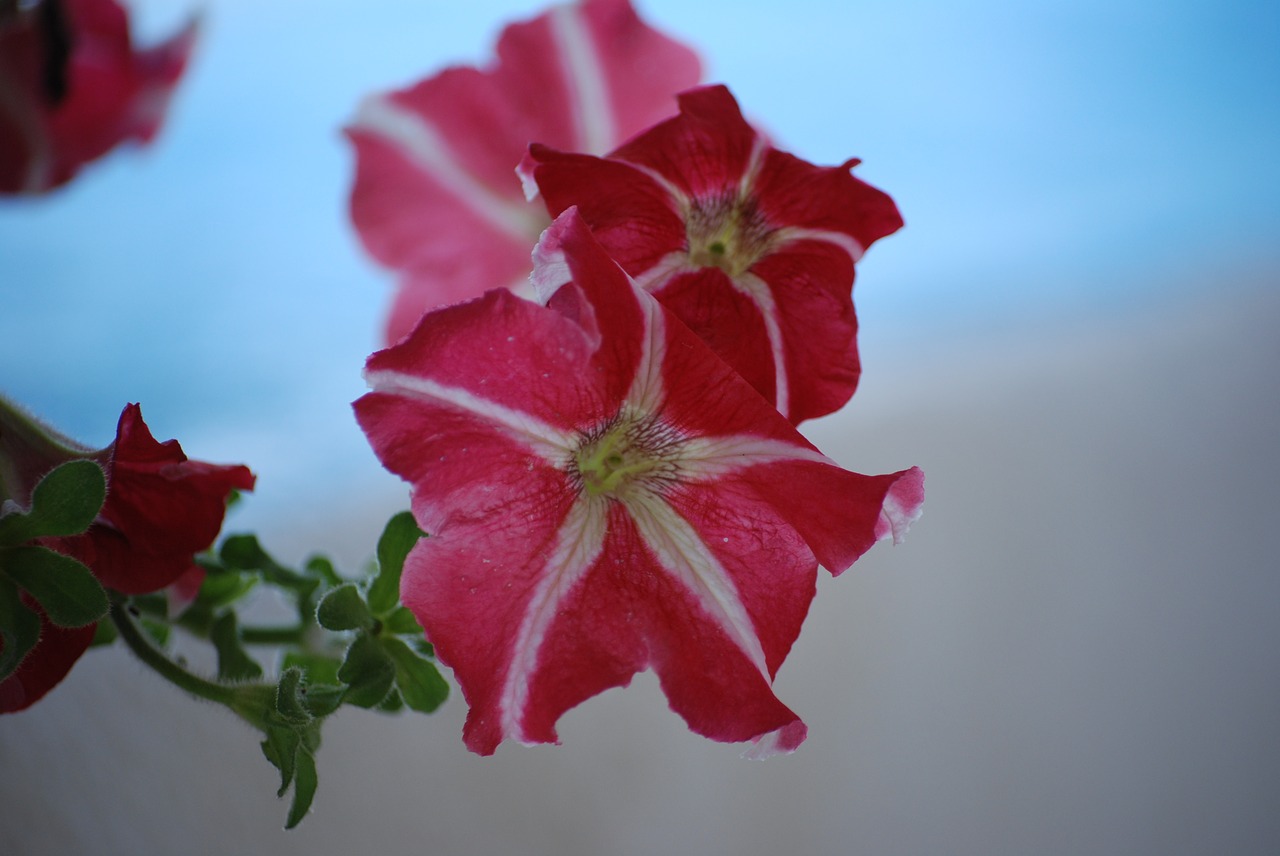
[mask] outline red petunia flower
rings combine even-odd
[[[819,167],[777,150],[745,121],[727,88],[715,85],[681,94],[679,115],[652,128],[604,158],[563,152],[534,144],[519,169],[532,195],[540,193],[553,216],[575,205],[610,255],[640,284],[697,333],[793,423],[834,412],[852,397],[860,375],[852,294],[855,263],[872,243],[900,228],[902,220],[891,198],[849,174],[856,159],[837,167]]]
[[[452,667],[470,706],[463,740],[475,752],[488,755],[507,737],[526,743],[555,742],[555,723],[564,711],[647,668],[655,669],[671,705],[696,732],[720,741],[755,741],[754,754],[792,751],[805,738],[805,725],[771,691],[772,680],[797,635],[813,595],[818,562],[838,575],[880,538],[899,538],[921,510],[924,479],[918,469],[871,477],[845,471],[819,452],[694,334],[627,278],[571,211],[549,228],[535,252],[534,283],[550,300],[545,308],[497,289],[476,300],[428,313],[406,340],[371,357],[365,374],[373,390],[355,403],[357,418],[384,466],[412,484],[414,516],[430,536],[417,544],[405,564],[401,598],[419,619],[442,662]]]
[[[506,27],[497,44],[497,61],[487,68],[454,67],[405,89],[366,98],[346,133],[356,148],[357,170],[351,198],[351,215],[367,251],[381,263],[401,272],[400,288],[388,320],[387,342],[394,342],[409,331],[425,309],[478,296],[494,286],[527,290],[530,250],[550,221],[541,207],[527,204],[513,171],[530,142],[539,141],[574,150],[602,153],[675,111],[674,94],[699,82],[700,65],[694,52],[643,24],[627,0],[582,0],[576,4],[556,6],[535,19]]]
[[[148,142],[157,133],[173,90],[186,65],[197,31],[194,22],[162,44],[146,50],[135,50],[131,42],[127,14],[115,0],[42,0],[31,9],[0,15],[0,193],[41,193],[68,182],[85,163],[97,159],[124,141]]]
[[[115,442],[98,452],[61,437],[0,400],[0,494],[6,509],[27,507],[35,485],[49,470],[66,461],[85,458],[100,463],[107,478],[107,496],[98,517],[83,535],[39,539],[42,545],[83,562],[104,586],[125,594],[155,592],[179,581],[188,591],[198,569],[193,556],[211,546],[221,527],[228,497],[233,490],[252,490],[255,478],[245,466],[221,466],[188,459],[175,439],[157,443],[143,421],[138,404],[127,405],[119,419]],[[65,676],[92,640],[94,628],[57,628],[42,614],[42,637],[13,675],[0,684],[0,713],[21,710],[38,700]]]

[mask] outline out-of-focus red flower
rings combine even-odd
[[[490,288],[509,287],[528,296],[529,252],[550,220],[542,209],[525,201],[514,171],[528,145],[535,141],[570,150],[603,154],[636,133],[676,112],[674,94],[698,83],[701,64],[690,49],[643,24],[627,0],[584,0],[554,7],[537,18],[508,26],[499,37],[496,62],[485,68],[451,67],[408,88],[366,98],[346,132],[355,146],[357,171],[351,197],[351,215],[364,246],[375,259],[402,274],[388,322],[388,343],[407,334],[425,309],[478,296]]]
[[[138,404],[127,405],[119,419],[115,441],[105,449],[92,451],[44,427],[0,399],[0,496],[6,512],[27,507],[36,484],[50,469],[75,458],[94,460],[102,466],[107,480],[107,497],[97,518],[83,535],[41,538],[39,544],[82,561],[105,587],[127,594],[154,592],[179,582],[187,594],[201,572],[193,557],[213,544],[221,527],[229,494],[236,490],[252,490],[255,478],[246,466],[224,466],[189,460],[176,440],[157,442],[145,424]],[[0,713],[29,707],[62,679],[92,640],[94,628],[58,628],[42,615],[41,639],[15,672],[0,685]]]
[[[32,8],[19,11],[0,21],[0,194],[39,194],[68,182],[83,165],[100,157],[124,141],[147,142],[157,133],[173,90],[186,65],[196,35],[194,22],[160,45],[137,51],[132,44],[126,11],[114,0],[41,0]]]
[[[453,668],[470,707],[463,738],[471,750],[488,755],[507,737],[527,743],[556,742],[555,724],[564,711],[647,668],[655,670],[671,705],[696,732],[720,741],[754,741],[753,755],[793,751],[805,737],[805,725],[772,692],[772,679],[797,636],[815,590],[817,565],[839,575],[880,538],[899,538],[921,510],[924,477],[914,468],[888,475],[864,476],[841,469],[798,434],[789,422],[677,319],[629,280],[571,210],[550,226],[535,252],[534,284],[550,298],[545,308],[501,291],[426,314],[408,338],[370,358],[365,374],[373,390],[355,403],[357,418],[383,464],[413,485],[413,512],[428,537],[418,542],[405,563],[401,597],[421,623],[440,660]]]
[[[833,412],[849,401],[860,374],[852,293],[855,263],[870,244],[903,225],[897,208],[887,195],[850,175],[854,160],[837,167],[819,167],[776,149],[745,121],[727,88],[715,85],[681,94],[679,115],[650,129],[603,158],[534,145],[519,169],[532,195],[540,192],[552,216],[575,205],[605,248],[640,285],[658,298],[794,423]]]

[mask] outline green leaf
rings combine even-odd
[[[376,708],[379,712],[388,713],[397,713],[403,709],[405,705],[399,691],[394,688],[391,691]]]
[[[348,685],[345,702],[364,708],[375,707],[384,700],[394,684],[396,674],[395,665],[376,638],[361,632],[352,643],[338,674],[339,679]]]
[[[218,661],[218,678],[223,681],[247,681],[261,677],[263,673],[261,666],[252,659],[244,648],[241,636],[236,613],[228,611],[217,618],[210,628],[210,639],[216,650]]]
[[[227,606],[243,597],[257,585],[259,579],[253,575],[230,571],[206,575],[194,605],[210,610],[215,610]]]
[[[304,565],[305,571],[310,575],[320,579],[329,586],[339,586],[343,581],[337,572],[332,562],[324,556],[317,555],[309,558]]]
[[[312,592],[320,584],[318,580],[304,576],[280,564],[262,548],[256,536],[251,534],[239,534],[225,538],[219,550],[219,557],[225,566],[230,569],[243,571],[255,571],[261,573],[265,579],[275,585],[301,592]]]
[[[346,688],[340,685],[308,683],[305,692],[305,702],[307,709],[314,718],[322,718],[331,714],[343,703],[346,692]]]
[[[98,647],[110,645],[118,638],[118,632],[114,623],[110,621],[100,621],[95,628],[95,633],[91,643],[91,647]]]
[[[449,692],[449,686],[433,663],[419,656],[402,641],[393,637],[387,637],[380,641],[395,665],[397,686],[406,705],[417,712],[431,713],[445,701]]]
[[[282,782],[277,792],[277,797],[283,797],[294,777],[297,751],[301,741],[298,731],[288,726],[281,725],[268,727],[266,731],[266,738],[261,745],[264,754],[271,763],[280,770]]]
[[[37,644],[41,630],[41,622],[38,615],[21,602],[17,586],[0,577],[0,637],[3,641],[3,648],[0,652],[0,682],[12,675],[29,652]]]
[[[407,607],[399,606],[391,614],[385,617],[383,622],[386,632],[397,635],[405,635],[422,636],[423,630],[416,618]]]
[[[301,748],[296,752],[296,774],[293,798],[286,822],[286,829],[291,829],[297,826],[309,811],[318,786],[318,774],[313,754],[305,749]]]
[[[320,602],[317,611],[317,620],[322,627],[335,631],[341,631],[365,628],[372,625],[373,617],[355,585],[351,582],[330,590]]]
[[[163,622],[142,618],[139,622],[143,630],[154,642],[159,647],[163,649],[168,645],[172,629],[170,625]]]
[[[85,565],[76,560],[41,546],[25,546],[0,549],[0,569],[39,603],[52,623],[62,627],[81,627],[98,621],[106,615],[109,605],[105,590]]]
[[[82,533],[90,526],[101,510],[106,494],[106,482],[102,467],[92,460],[73,460],[60,465],[44,476],[32,493],[30,511],[9,514],[0,519],[0,545],[18,545],[37,537],[68,536]]]
[[[375,616],[381,617],[391,612],[399,604],[399,589],[404,560],[412,548],[424,534],[418,527],[410,512],[404,511],[393,516],[388,522],[377,544],[378,573],[369,588],[368,597],[369,607]]]

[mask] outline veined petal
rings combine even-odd
[[[655,266],[668,254],[687,251],[685,228],[678,201],[665,188],[644,172],[629,164],[588,155],[560,152],[543,145],[532,145],[520,167],[521,175],[539,188],[547,209],[553,218],[572,205],[578,207],[580,214],[590,223],[599,240],[610,248],[610,255],[626,270],[637,276]]]
[[[218,465],[188,459],[176,440],[157,442],[143,420],[139,406],[133,403],[123,410],[118,423],[116,439],[109,451],[108,494],[97,523],[82,535],[66,539],[69,546],[90,541],[93,559],[89,564],[95,576],[108,587],[127,594],[151,593],[169,585],[192,568],[194,555],[210,547],[221,529],[228,495],[235,490],[252,490],[256,479],[247,467]],[[72,546],[70,553],[84,555],[86,547]]]
[[[563,280],[565,270],[571,279],[545,298],[547,306],[586,328],[586,318],[600,341],[608,340],[609,348],[596,348],[591,367],[605,388],[602,394],[605,399],[621,402],[631,389],[650,343],[650,312],[624,272],[602,249],[575,211],[567,211],[544,232],[534,253],[535,266],[534,282]]]
[[[887,475],[867,476],[820,463],[797,461],[754,466],[725,476],[717,485],[721,489],[733,481],[753,491],[778,512],[809,546],[825,569],[837,576],[847,569],[877,541],[887,537],[900,541],[910,523],[919,517],[923,501],[923,475],[917,467]]]
[[[688,589],[708,616],[766,678],[772,677],[760,640],[731,579],[696,531],[666,503],[653,494],[641,494],[627,501],[627,508],[635,522],[639,534],[661,568]]]
[[[794,423],[833,412],[849,401],[856,389],[862,372],[856,342],[857,323],[849,293],[855,279],[852,259],[832,242],[808,240],[789,243],[759,260],[738,282],[752,294],[764,317],[777,381],[776,406]]]
[[[522,703],[528,676],[523,672],[509,680],[513,663],[523,655],[538,657],[532,634],[541,630],[525,626],[531,613],[540,608],[554,608],[555,595],[547,593],[548,576],[564,570],[548,566],[557,553],[561,532],[575,501],[562,474],[542,467],[525,474],[499,459],[487,477],[473,478],[469,493],[439,496],[433,483],[426,479],[414,487],[414,510],[421,523],[433,525],[429,537],[419,541],[406,560],[401,589],[402,600],[418,617],[441,662],[452,668],[471,709],[463,736],[470,749],[488,755],[508,735],[526,741],[518,709],[507,713],[505,705]],[[482,513],[471,504],[484,487],[492,491],[493,505]],[[473,474],[484,473],[477,460],[472,467]],[[429,507],[435,512],[425,521],[422,515]],[[514,718],[517,733],[509,733]]]
[[[839,167],[820,167],[783,152],[771,149],[766,156],[753,188],[761,210],[770,221],[780,225],[846,235],[860,248],[850,261],[856,261],[875,241],[896,231],[903,226],[902,217],[892,199],[882,191],[853,176],[849,170],[856,160]]]
[[[513,644],[499,702],[503,734],[525,742],[538,742],[538,737],[526,735],[523,721],[527,714],[531,686],[540,668],[541,649],[550,627],[573,588],[598,560],[604,548],[608,528],[609,502],[601,497],[579,496],[557,533],[555,546],[546,566],[546,571],[534,588]]]
[[[366,375],[373,388],[452,405],[506,430],[520,432],[551,446],[561,446],[586,413],[593,412],[608,390],[592,390],[596,376],[582,371],[596,350],[589,332],[559,314],[497,289],[478,299],[440,309],[424,317],[418,328],[396,347],[373,354],[366,365]]]
[[[685,91],[678,96],[680,114],[657,125],[613,152],[611,158],[647,168],[659,174],[690,198],[699,198],[736,192],[749,168],[756,150],[758,135],[743,118],[736,102],[725,86],[715,85]]]

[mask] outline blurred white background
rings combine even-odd
[[[432,719],[345,713],[327,728],[315,812],[291,834],[254,736],[222,712],[191,703],[116,652],[92,652],[40,706],[0,721],[0,852],[382,852],[575,854],[1280,853],[1280,551],[1274,522],[1280,509],[1280,243],[1280,9],[1264,2],[1086,2],[1060,7],[1008,2],[640,2],[647,20],[700,48],[709,70],[786,149],[821,164],[862,156],[859,175],[896,197],[908,227],[873,248],[858,269],[864,385],[846,411],[808,427],[817,444],[854,470],[878,473],[918,463],[928,474],[926,514],[901,548],[879,547],[839,581],[823,580],[804,634],[779,676],[778,694],[810,723],[811,739],[795,756],[755,765],[687,733],[647,675],[570,713],[558,748],[504,747],[490,760],[462,750],[460,696]],[[369,454],[350,414],[364,358],[376,345],[393,278],[364,258],[344,212],[353,159],[338,131],[364,93],[409,83],[449,62],[485,62],[501,23],[537,13],[537,2],[207,2],[198,53],[155,147],[112,155],[51,198],[0,202],[0,386],[75,437],[103,446],[124,402],[139,401],[158,438],[177,437],[194,458],[251,464],[261,480],[227,527],[254,530],[286,560],[324,549],[354,569],[407,492]],[[145,38],[161,37],[191,10],[167,0],[133,3]]]

